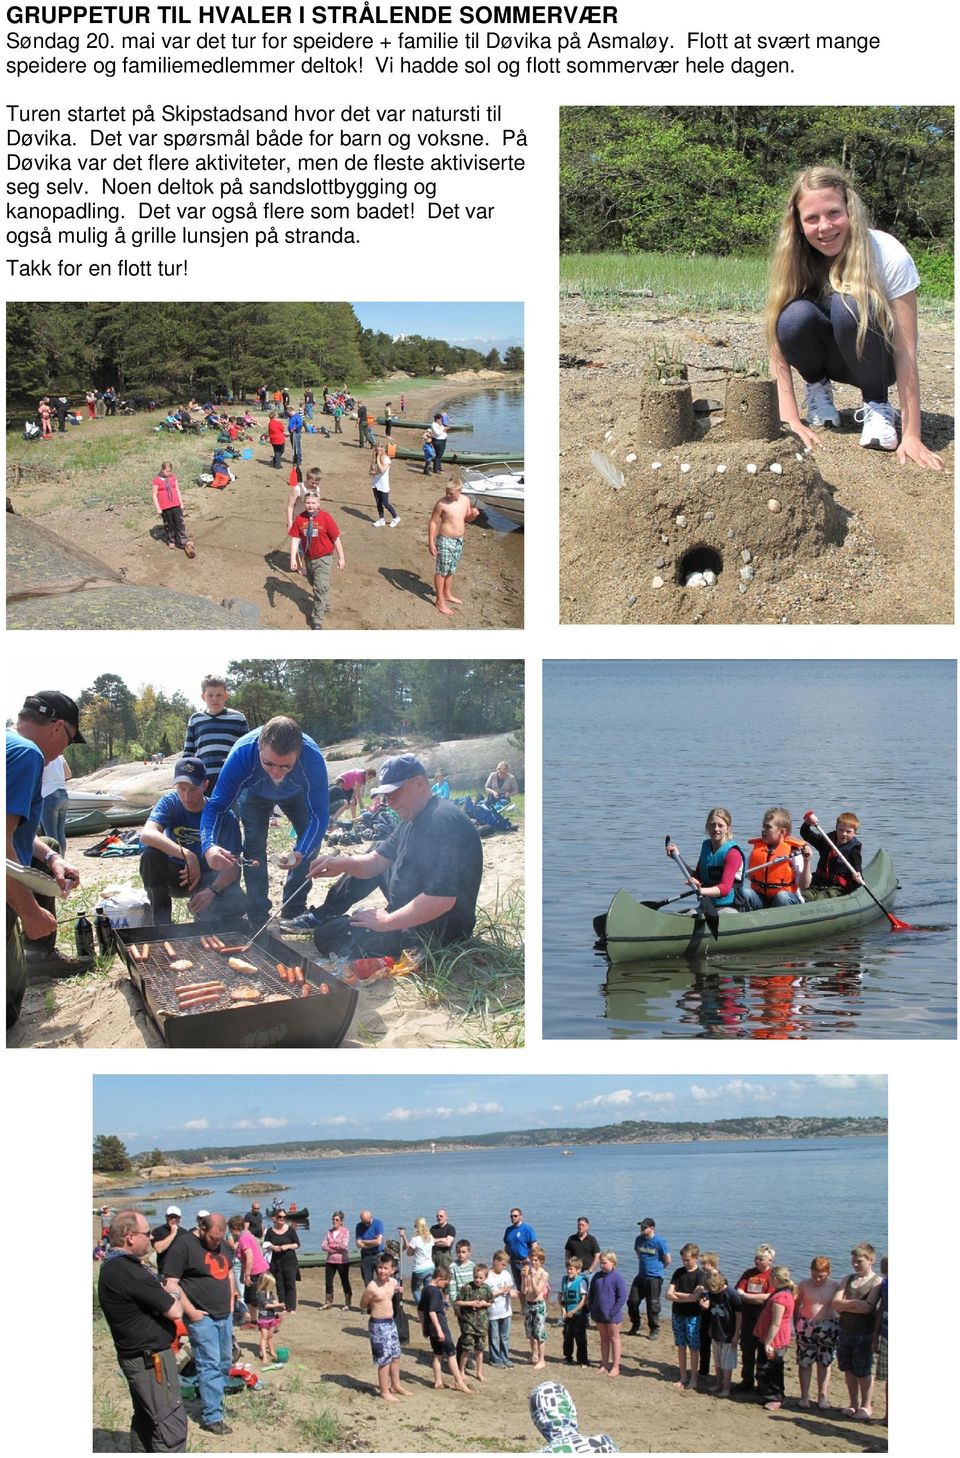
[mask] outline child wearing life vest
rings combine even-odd
[[[188,558],[195,558],[196,552],[193,543],[188,536],[184,520],[182,500],[172,462],[162,462],[159,473],[152,481],[152,490],[154,507],[162,519],[165,540],[169,549],[182,548]]]
[[[814,813],[808,812],[800,828],[801,837],[819,852],[819,859],[812,877],[812,891],[808,899],[822,899],[850,894],[862,883],[862,845],[857,835],[860,821],[854,812],[844,812],[837,816],[835,829],[831,834],[822,830]],[[837,849],[851,866],[852,872],[840,860]]]
[[[705,826],[707,837],[702,844],[696,866],[689,882],[703,898],[708,898],[719,908],[740,907],[746,859],[740,847],[733,839],[731,811],[721,806],[715,806],[708,811]],[[671,842],[666,848],[668,857],[677,853],[677,846]]]
[[[760,838],[748,840],[751,852],[748,860],[746,882],[742,894],[746,911],[803,903],[803,891],[810,887],[812,875],[811,867],[812,849],[810,845],[792,836],[792,819],[787,808],[776,806],[765,811]]]

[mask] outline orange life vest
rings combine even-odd
[[[804,846],[804,841],[784,835],[776,848],[769,847],[761,838],[749,840],[748,844],[753,848],[750,855],[747,872],[752,889],[764,897],[771,897],[781,891],[795,892],[799,891],[799,882],[791,860],[783,860],[767,869],[766,862],[779,859]]]

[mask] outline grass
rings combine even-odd
[[[303,1451],[338,1451],[341,1446],[341,1424],[334,1414],[325,1406],[316,1409],[309,1414],[296,1420],[295,1427]]]
[[[696,256],[650,253],[611,253],[567,254],[560,257],[561,298],[579,295],[592,301],[628,308],[634,303],[630,296],[640,290],[650,289],[657,307],[667,305],[708,312],[726,311],[762,313],[766,298],[769,262],[766,256]],[[951,319],[954,305],[939,287],[936,293],[919,291],[920,317]]]

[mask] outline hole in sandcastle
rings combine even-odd
[[[685,552],[679,561],[677,579],[680,585],[686,585],[692,574],[702,574],[709,572],[718,578],[723,569],[722,554],[715,549],[701,543]]]

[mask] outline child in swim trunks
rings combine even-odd
[[[795,1314],[798,1377],[800,1388],[800,1408],[810,1408],[810,1388],[813,1368],[816,1364],[818,1390],[817,1405],[822,1410],[830,1409],[829,1384],[839,1336],[839,1322],[832,1308],[833,1299],[840,1289],[841,1282],[831,1278],[831,1263],[827,1256],[817,1256],[811,1261],[810,1276],[798,1284]]]
[[[369,1312],[369,1336],[373,1358],[376,1365],[380,1398],[391,1402],[407,1395],[400,1382],[400,1370],[401,1350],[394,1315],[393,1297],[401,1288],[395,1277],[396,1262],[391,1254],[385,1252],[378,1261],[375,1278],[365,1288],[360,1301],[360,1310]]]
[[[450,592],[450,579],[457,569],[462,554],[465,524],[479,517],[479,510],[471,504],[470,498],[462,496],[462,483],[455,477],[448,484],[444,495],[436,502],[429,522],[428,537],[429,551],[436,561],[434,580],[437,610],[445,615],[452,615],[451,603],[459,605],[463,601]]]
[[[423,1287],[418,1305],[423,1332],[430,1339],[435,1390],[443,1390],[442,1363],[445,1358],[457,1390],[466,1393],[471,1391],[464,1381],[456,1356],[456,1350],[450,1332],[446,1311],[446,1291],[450,1281],[449,1268],[441,1266],[435,1268],[431,1283]]]

